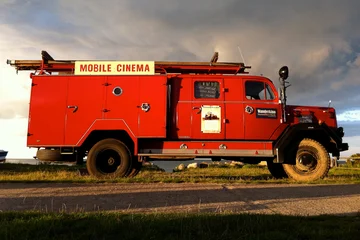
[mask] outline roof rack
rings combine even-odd
[[[245,64],[241,62],[217,62],[219,54],[216,51],[213,56],[209,62],[181,62],[159,61],[154,61],[155,69],[155,73],[165,74],[169,73],[192,74],[239,74],[237,73],[248,74],[245,70],[251,68],[251,66],[245,66]],[[42,60],[7,60],[7,64],[13,67],[18,71],[36,71],[39,75],[49,73],[47,74],[56,73],[65,73],[73,74],[75,69],[75,62],[80,61],[81,60],[76,60],[56,60],[47,53],[47,51],[41,51]],[[82,60],[81,61],[88,61],[86,60]]]

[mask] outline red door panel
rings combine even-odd
[[[267,140],[271,137],[274,132],[281,124],[281,106],[278,99],[276,92],[272,85],[263,80],[255,80],[249,79],[244,82],[244,94],[245,96],[243,108],[241,109],[244,113],[245,133],[245,139],[250,140]]]
[[[191,139],[221,139],[225,138],[225,123],[224,125],[225,114],[223,88],[223,79],[216,78],[212,79],[206,79],[194,78],[192,87],[193,91],[193,95],[191,121]]]
[[[144,137],[165,138],[166,136],[167,103],[167,78],[164,76],[143,76],[139,78],[139,88],[138,95],[139,93],[138,112],[138,137]]]
[[[65,124],[66,128],[65,133],[65,145],[72,146],[76,145],[81,139],[88,129],[89,129],[96,119],[103,119],[104,99],[105,95],[104,94],[105,83],[106,77],[102,76],[93,76],[89,77],[85,76],[80,76],[69,78],[68,89],[67,107],[65,105],[66,113]]]
[[[31,94],[28,129],[27,146],[56,146],[64,144],[64,119],[66,112],[66,105],[67,77],[53,76],[33,76]]]
[[[172,114],[171,125],[171,129],[172,133],[171,135],[172,139],[190,139],[191,133],[191,119],[192,109],[191,111],[192,105],[192,78],[187,77],[183,78],[175,77],[170,79],[171,83],[171,102],[170,109]]]
[[[244,139],[244,122],[243,99],[243,84],[242,80],[240,76],[235,77],[229,77],[224,79],[225,92],[224,93],[225,102],[226,122],[226,131],[225,135],[226,139]]]
[[[192,104],[190,101],[184,102],[179,101],[177,105],[177,109],[174,121],[175,121],[176,130],[175,133],[175,138],[184,139],[190,139],[191,133],[191,118],[192,112],[190,111],[192,106]]]

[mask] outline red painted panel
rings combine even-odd
[[[287,105],[287,122],[289,123],[296,124],[300,123],[300,118],[308,116],[306,115],[311,115],[312,122],[317,123],[320,121],[324,122],[330,127],[332,127],[337,128],[337,124],[336,113],[335,109],[331,107],[311,106],[303,106],[291,105]]]
[[[244,122],[243,97],[243,82],[241,76],[237,76],[235,77],[228,77],[224,79],[225,93],[224,92],[225,100],[226,126],[226,130],[225,139],[244,139]]]
[[[192,78],[187,77],[181,78],[178,77],[170,79],[171,87],[171,106],[170,108],[172,112],[171,129],[171,139],[186,139],[190,138],[191,134],[191,116],[192,112],[191,107],[192,94],[191,88]]]
[[[165,138],[166,136],[167,105],[167,80],[166,76],[143,76],[139,78],[139,89],[138,93],[134,92],[133,94],[139,94],[139,99],[138,106],[142,106],[142,104],[149,104],[150,110],[146,112],[139,107],[138,110],[138,137]]]
[[[106,119],[125,119],[132,133],[137,136],[138,132],[138,107],[139,96],[138,92],[139,86],[139,76],[108,76],[107,81],[109,85],[105,88],[106,96],[106,103],[105,108],[107,111],[104,115]],[[112,128],[115,130],[120,130],[122,129],[116,128]],[[115,91],[120,91],[118,93]]]
[[[271,100],[250,99],[244,98],[243,110],[248,107],[253,111],[248,113],[244,112],[245,139],[250,140],[269,140],[277,128],[281,125],[281,104],[280,106],[276,90],[270,82],[264,78],[258,78],[249,78],[242,82],[245,85],[247,81],[260,81],[263,83],[267,83],[269,87],[271,87],[272,91],[275,95],[275,99]],[[265,111],[271,111],[276,112],[276,116],[272,117]],[[246,92],[245,86],[242,95],[246,96]],[[262,116],[257,116],[257,111],[263,111],[258,113]]]
[[[51,146],[62,145],[64,142],[64,121],[66,110],[66,105],[67,77],[53,76],[34,76],[32,81],[34,85],[31,90],[29,121],[28,128],[28,132],[30,135],[27,139],[27,143],[28,147],[37,145],[46,146]]]
[[[214,78],[202,77],[193,78],[192,85],[192,99],[191,130],[191,139],[225,139],[225,120],[224,122],[225,114],[224,96],[223,87],[224,89],[223,79],[219,77]],[[216,116],[217,120],[210,120],[213,121],[220,121],[220,128],[221,128],[219,133],[207,133],[202,131],[202,121],[203,115],[208,114],[206,109],[202,108],[205,106],[218,106],[219,108],[220,116]],[[218,94],[219,94],[218,98],[200,98],[195,96],[196,92],[195,85],[198,82],[210,82],[219,84],[219,90]],[[217,115],[216,111],[210,113]]]
[[[65,145],[75,145],[96,119],[101,119],[103,116],[104,101],[105,97],[104,92],[106,77],[102,76],[78,76],[69,78],[67,106],[76,106],[78,110],[74,112],[74,108],[67,108],[66,110]]]
[[[281,124],[274,132],[270,138],[270,140],[277,140],[285,130],[288,126],[288,124]]]

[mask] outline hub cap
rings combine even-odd
[[[96,166],[98,170],[106,174],[113,173],[117,170],[121,163],[121,158],[119,154],[115,151],[111,149],[106,149],[99,153],[96,160]]]
[[[315,170],[317,165],[317,160],[316,155],[311,152],[307,151],[303,151],[297,154],[296,165],[294,166],[298,172],[307,173],[309,173]]]

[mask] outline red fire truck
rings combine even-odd
[[[320,179],[326,176],[331,165],[330,154],[334,157],[340,157],[340,152],[348,150],[348,144],[343,142],[344,131],[342,127],[338,127],[335,109],[330,107],[296,106],[286,104],[286,93],[288,73],[288,66],[281,67],[279,71],[280,93],[268,77],[251,75],[246,71],[251,67],[241,63],[218,62],[218,52],[207,62],[114,61],[96,61],[54,60],[46,51],[42,51],[42,60],[10,60],[6,62],[20,71],[34,71],[29,75],[32,80],[27,141],[27,147],[38,148],[37,155],[38,160],[71,161],[80,161],[87,157],[86,163],[88,171],[91,175],[99,177],[126,177],[135,176],[140,170],[142,161],[205,158],[210,158],[215,161],[223,159],[257,164],[262,161],[266,161],[269,170],[275,178],[285,178],[289,177],[298,181],[306,181]]]

